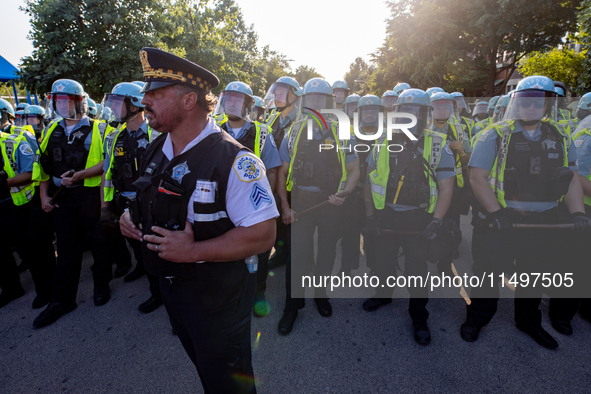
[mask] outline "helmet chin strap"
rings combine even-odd
[[[293,105],[298,99],[297,95],[294,100],[289,103],[286,103],[286,105],[282,107],[277,106],[277,101],[276,103],[277,109],[280,113],[281,112],[287,108]]]
[[[140,113],[142,109],[138,107],[135,107],[139,109],[138,110],[134,112],[131,111],[130,106],[129,100],[126,98],[124,101],[126,108],[127,114],[123,119],[122,118],[123,122],[127,122],[133,118]]]
[[[531,126],[541,122],[541,120],[520,120],[521,123],[526,126]]]

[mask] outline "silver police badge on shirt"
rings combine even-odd
[[[68,144],[72,144],[77,138],[81,138],[85,135],[80,131],[77,131],[71,135],[73,137],[71,141],[68,141]]]
[[[178,183],[182,183],[182,178],[187,174],[191,172],[188,167],[186,160],[185,162],[173,167],[172,174],[172,178],[176,180]]]
[[[547,150],[553,149],[554,151],[556,148],[556,142],[555,140],[547,139],[543,141],[544,145],[545,145]]]
[[[149,142],[146,138],[137,141],[138,145],[138,147],[143,149],[146,148],[149,143]]]

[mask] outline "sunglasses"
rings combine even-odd
[[[544,100],[542,100],[535,98],[529,98],[531,99],[525,98],[520,98],[517,104],[522,108],[530,108],[532,104],[534,105],[536,109],[543,109],[545,104]]]

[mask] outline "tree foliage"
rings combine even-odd
[[[585,52],[577,53],[574,50],[565,48],[561,49],[554,49],[548,52],[535,52],[521,60],[518,66],[518,70],[523,76],[540,75],[546,76],[554,80],[563,82],[568,87],[577,87],[579,83],[579,78],[584,70]]]
[[[581,27],[580,32],[580,39],[586,49],[585,58],[583,62],[583,70],[578,81],[577,91],[581,94],[591,91],[591,15],[591,0],[584,0],[581,5],[581,8],[578,14],[578,22]]]
[[[489,95],[503,89],[519,60],[534,51],[551,49],[559,44],[567,32],[576,30],[576,13],[580,0],[473,0],[469,2],[461,0],[393,0],[388,2],[391,14],[388,22],[385,42],[374,56],[378,68],[376,77],[390,84],[396,79],[408,75],[406,81],[421,88],[440,86],[449,90],[472,89],[482,89],[482,84]],[[495,88],[495,80],[501,71],[507,71],[504,83]]]
[[[32,27],[30,34],[35,48],[32,55],[25,58],[21,66],[21,77],[31,92],[44,93],[50,91],[52,83],[59,78],[70,78],[81,82],[92,97],[100,100],[101,96],[119,82],[143,79],[138,55],[141,47],[152,46],[168,51],[192,61],[214,72],[220,79],[219,91],[232,81],[239,80],[250,85],[254,93],[262,96],[272,83],[282,76],[293,74],[284,55],[266,47],[260,49],[256,46],[258,38],[253,26],[247,26],[240,9],[233,0],[27,0],[26,5],[22,10],[30,16]],[[304,76],[316,73],[312,67],[303,66],[299,73]]]
[[[31,56],[25,57],[21,65],[20,76],[32,92],[43,94],[50,91],[53,81],[62,78],[69,78],[83,82],[85,88],[92,97],[100,99],[105,91],[109,91],[117,82],[140,79],[142,75],[138,57],[139,50],[153,42],[155,38],[153,34],[155,15],[161,12],[161,7],[156,0],[130,0],[122,1],[100,0],[28,0],[22,10],[30,16],[32,28],[30,35],[35,48]]]
[[[316,71],[313,67],[305,65],[301,65],[295,70],[295,74],[292,75],[299,83],[302,86],[309,80],[316,77],[325,78]]]
[[[358,94],[361,96],[368,94],[371,90],[370,85],[370,79],[375,69],[375,67],[367,63],[362,57],[357,57],[353,63],[351,63],[349,71],[345,75],[344,79],[347,83],[351,94]]]

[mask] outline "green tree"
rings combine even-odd
[[[344,79],[348,84],[351,94],[358,94],[362,96],[370,93],[370,82],[372,74],[376,68],[368,64],[361,57],[357,57],[353,63],[351,63],[349,71],[345,75]]]
[[[30,35],[35,48],[32,55],[24,58],[21,67],[20,76],[31,92],[43,94],[50,91],[53,81],[62,78],[69,78],[81,82],[90,96],[98,100],[118,82],[140,79],[142,75],[138,55],[141,48],[155,41],[154,32],[155,20],[162,10],[157,0],[128,0],[124,2],[116,2],[108,0],[27,0],[26,5],[20,9],[29,15],[32,28]]]
[[[588,49],[591,49],[591,0],[583,0],[578,16],[579,27],[581,27],[580,32],[580,39],[586,49],[585,58],[583,66],[583,70],[580,76],[577,90],[579,94],[583,94],[591,90],[591,51]]]
[[[375,55],[378,68],[394,68],[381,74],[394,75],[408,74],[411,85],[423,88],[436,85],[447,89],[476,88],[486,79],[485,90],[490,94],[501,91],[521,58],[534,51],[556,47],[568,31],[576,30],[576,12],[580,0],[473,0],[469,2],[461,0],[399,0],[387,2],[392,13],[388,22],[385,43]],[[505,79],[501,85],[495,86],[496,77],[503,71],[507,71]]]
[[[563,82],[570,88],[579,86],[579,77],[585,69],[584,63],[585,59],[585,51],[578,53],[571,49],[554,49],[549,52],[535,52],[521,60],[518,66],[518,71],[524,76],[539,75],[543,75],[555,80]]]
[[[312,67],[305,65],[300,65],[295,71],[294,77],[299,83],[302,86],[309,80],[316,77],[325,78],[320,74]]]

